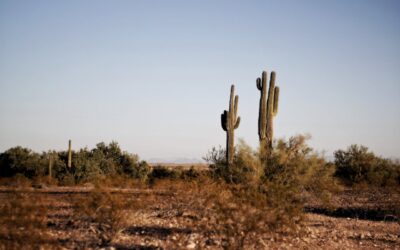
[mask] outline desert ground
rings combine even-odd
[[[194,201],[197,196],[195,192],[187,195],[181,195],[184,191],[172,188],[165,184],[151,187],[117,188],[98,189],[90,185],[75,187],[40,186],[36,187],[16,187],[4,186],[0,188],[0,201],[2,212],[0,220],[0,249],[174,249],[218,249],[241,248],[228,244],[223,237],[237,237],[233,235],[222,235],[209,223],[220,223],[211,219],[213,215],[207,215],[207,206],[200,200]],[[284,229],[264,231],[260,233],[251,232],[243,238],[244,242],[242,248],[247,249],[400,249],[400,225],[398,214],[400,207],[400,190],[380,189],[352,189],[348,188],[333,196],[328,207],[308,196],[303,221],[295,231],[285,231]],[[208,218],[209,222],[203,223],[204,216]]]

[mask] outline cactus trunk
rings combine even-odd
[[[234,94],[234,85],[232,85],[231,88],[229,106],[229,111],[225,110],[224,111],[221,115],[221,125],[224,131],[226,131],[227,136],[226,147],[226,159],[228,166],[233,164],[234,158],[235,149],[234,148],[234,130],[239,127],[240,121],[240,117],[237,116],[238,106],[238,96]]]
[[[268,74],[264,71],[262,74],[262,78],[257,78],[257,87],[260,91],[261,94],[260,99],[259,117],[258,130],[260,145],[260,158],[263,163],[267,162],[272,156],[273,130],[273,119],[276,115],[278,110],[279,92],[279,87],[275,86],[275,80],[276,76],[275,72],[271,72],[269,87],[267,84],[267,78]],[[268,87],[268,93],[266,92]]]
[[[52,177],[52,172],[53,158],[51,154],[49,156],[49,161],[48,172],[48,176],[50,180]]]
[[[71,144],[71,140],[69,140],[68,151],[68,168],[71,168],[72,166],[72,155]]]

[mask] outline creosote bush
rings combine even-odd
[[[326,162],[324,158],[320,156],[310,147],[306,144],[307,139],[309,139],[309,136],[298,135],[290,138],[286,141],[281,139],[276,142],[272,155],[271,161],[265,168],[265,173],[264,177],[266,181],[280,186],[280,189],[285,189],[290,190],[289,194],[295,194],[300,197],[300,193],[303,191],[308,191],[324,199],[332,192],[336,191],[338,187],[333,176],[335,169],[333,165]]]
[[[226,163],[225,156],[225,152],[222,148],[216,149],[218,148],[213,147],[203,159],[210,163],[210,168],[211,174],[214,178],[218,179],[222,179],[229,183],[234,184],[254,182],[257,182],[258,180],[263,174],[261,163],[257,157],[257,155],[244,141],[240,139],[235,152],[233,164],[229,166]]]
[[[382,158],[377,156],[366,147],[357,145],[352,145],[346,150],[338,150],[334,152],[336,169],[335,175],[348,185],[364,183],[376,186],[389,186],[400,185],[400,164],[391,160]]]
[[[270,229],[296,230],[302,221],[304,202],[304,193],[309,192],[325,201],[331,192],[336,191],[337,186],[332,175],[335,169],[306,144],[307,137],[299,135],[286,140],[278,140],[275,144],[269,163],[264,165],[261,161],[262,157],[241,140],[236,149],[234,164],[229,167],[225,163],[223,159],[224,154],[222,149],[213,148],[204,159],[211,162],[210,169],[214,180],[223,180],[223,188],[219,187],[222,191],[213,193],[209,198],[213,208],[221,217],[223,227],[222,232],[226,232],[228,245],[234,244],[231,240],[236,237],[242,237],[244,230],[248,233]],[[236,242],[239,248],[243,247],[246,236]]]
[[[95,148],[91,149],[85,148],[72,152],[72,168],[67,168],[67,160],[68,156],[66,151],[57,152],[53,151],[44,152],[41,154],[36,153],[27,148],[17,147],[12,148],[0,154],[0,177],[12,177],[18,175],[22,175],[30,179],[39,179],[42,177],[47,177],[49,173],[49,161],[52,160],[52,178],[61,185],[71,185],[89,182],[94,182],[99,179],[104,179],[105,176],[123,176],[129,178],[145,181],[151,169],[145,161],[140,161],[137,155],[128,153],[122,151],[117,142],[112,142],[107,145],[103,142],[97,144]]]

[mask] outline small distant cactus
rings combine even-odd
[[[72,155],[71,144],[71,140],[69,140],[68,151],[68,168],[71,168],[72,166]]]
[[[238,128],[240,123],[240,117],[237,116],[238,106],[238,96],[234,94],[234,89],[235,89],[234,85],[231,85],[230,97],[229,106],[229,111],[225,110],[224,111],[221,115],[221,125],[224,131],[226,131],[227,136],[226,149],[226,158],[228,166],[232,164],[234,159],[234,130]]]
[[[49,158],[48,173],[48,178],[51,179],[52,177],[52,171],[53,161],[53,157],[52,153],[49,154]]]
[[[268,87],[267,82],[267,78],[268,76],[266,71],[262,71],[262,78],[257,78],[256,82],[257,86],[261,93],[260,100],[259,115],[258,126],[258,132],[260,144],[260,152],[261,160],[264,162],[271,157],[272,152],[273,134],[273,119],[277,114],[278,110],[279,94],[279,87],[275,86],[276,73],[273,70],[271,73],[268,92],[267,94],[267,90]]]

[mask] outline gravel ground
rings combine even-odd
[[[26,249],[30,247],[37,249],[217,249],[223,249],[225,245],[219,237],[195,228],[193,223],[197,218],[196,209],[178,209],[185,206],[184,201],[178,199],[171,193],[146,189],[112,189],[124,200],[129,200],[138,206],[133,209],[125,209],[123,225],[118,227],[110,239],[100,239],[109,228],[103,228],[97,222],[77,220],[73,211],[79,201],[84,201],[90,193],[91,187],[26,189],[19,189],[4,187],[0,187],[0,204],[5,204],[19,194],[24,194],[28,204],[35,206],[41,204],[47,209],[42,213],[45,225],[40,231],[25,224],[17,226],[5,224],[4,218],[0,222],[0,249]],[[304,221],[296,233],[274,232],[248,235],[244,249],[400,249],[400,223],[398,219],[400,196],[399,192],[387,190],[354,190],[348,189],[335,196],[329,210],[311,198],[307,204]],[[149,202],[147,206],[143,206],[144,201]],[[10,216],[3,212],[2,217]],[[39,232],[33,235],[32,231]],[[40,212],[35,215],[40,217]]]

